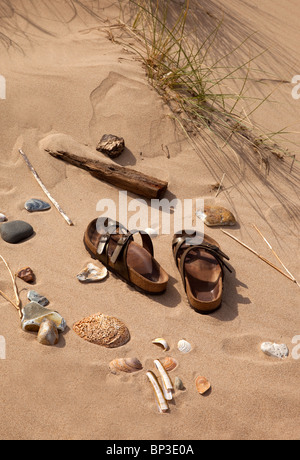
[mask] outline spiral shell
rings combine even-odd
[[[140,361],[136,358],[123,358],[119,359],[116,359],[112,361],[109,365],[111,372],[115,374],[119,371],[119,372],[132,373],[136,372],[142,369],[143,367]]]
[[[178,350],[183,353],[189,353],[191,351],[192,347],[190,343],[185,340],[180,340],[178,343]]]
[[[170,357],[167,357],[163,359],[162,358],[161,362],[163,366],[167,372],[170,372],[176,368],[177,368],[178,364],[178,363],[174,358]]]
[[[205,377],[198,376],[196,379],[196,382],[195,382],[197,390],[201,395],[205,394],[211,387],[211,385]]]
[[[152,343],[159,346],[163,348],[165,352],[166,351],[169,350],[169,346],[166,340],[162,338],[157,338],[153,340]]]

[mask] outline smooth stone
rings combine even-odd
[[[39,343],[49,346],[53,346],[57,344],[59,340],[59,335],[58,330],[55,323],[51,320],[47,318],[45,318],[41,323],[38,333],[37,339]]]
[[[7,218],[4,214],[0,213],[0,223],[8,221],[7,220]]]
[[[178,376],[177,378],[176,376],[174,385],[176,390],[183,391],[185,389],[184,385],[182,381]]]
[[[8,243],[13,244],[19,243],[19,242],[23,241],[33,235],[34,231],[31,225],[23,221],[10,221],[12,222],[3,223],[0,228],[1,238]]]
[[[261,349],[266,355],[274,357],[281,359],[287,358],[289,354],[289,350],[286,344],[279,344],[268,342],[266,342],[261,345]]]
[[[235,218],[233,214],[227,209],[223,207],[219,206],[214,206],[204,205],[204,211],[199,211],[195,214],[209,227],[224,226],[233,226],[237,223]]]
[[[48,210],[51,208],[50,204],[38,199],[31,199],[25,202],[25,209],[29,212],[36,212]]]
[[[22,309],[22,315],[21,326],[24,331],[29,331],[38,332],[41,324],[44,319],[48,319],[53,321],[59,331],[64,332],[66,327],[66,323],[64,319],[58,312],[48,309],[35,302],[31,302]]]
[[[28,267],[21,269],[17,274],[18,278],[19,278],[26,282],[26,283],[30,283],[34,282],[35,278],[35,276],[33,270],[29,267]]]
[[[117,157],[124,151],[125,147],[125,142],[123,138],[120,138],[114,135],[108,134],[107,136],[107,134],[102,137],[96,149],[98,151],[107,155],[111,158],[115,158]]]
[[[50,302],[49,301],[47,298],[37,293],[36,291],[32,290],[30,290],[27,296],[29,301],[31,302],[35,302],[39,304],[44,307],[48,306]]]

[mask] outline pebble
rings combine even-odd
[[[15,244],[25,240],[33,235],[34,231],[31,225],[23,221],[14,221],[3,223],[0,228],[1,238],[6,242],[11,244]]]
[[[59,340],[59,334],[55,322],[47,318],[46,318],[44,319],[43,319],[39,328],[37,339],[39,343],[49,346],[53,346],[57,344]]]
[[[114,135],[108,134],[107,134],[102,137],[96,149],[98,151],[107,155],[111,158],[115,158],[117,157],[124,151],[125,147],[125,142],[123,138],[120,138]]]
[[[18,278],[19,278],[26,282],[26,283],[30,283],[34,282],[35,278],[35,276],[33,270],[29,267],[28,267],[21,269],[17,274]]]
[[[289,354],[289,350],[286,344],[278,344],[269,342],[265,342],[261,345],[261,349],[266,355],[274,357],[281,359],[287,358]]]
[[[50,302],[49,301],[47,298],[39,294],[35,291],[34,290],[30,290],[27,296],[29,301],[31,302],[35,302],[39,304],[44,307],[48,306]]]
[[[219,206],[212,206],[204,205],[204,211],[199,211],[195,214],[209,227],[224,226],[233,226],[237,223],[235,218],[233,214],[227,209],[223,207]]]
[[[178,376],[177,378],[176,376],[174,385],[176,390],[178,390],[183,391],[184,389],[184,385],[182,381]]]
[[[6,222],[7,220],[7,218],[4,214],[0,213],[0,222]]]
[[[31,199],[25,202],[25,209],[29,212],[36,212],[48,210],[51,208],[50,204],[38,199]]]
[[[24,331],[29,331],[38,332],[41,324],[44,319],[48,319],[53,321],[59,331],[64,332],[66,327],[66,323],[64,319],[58,312],[48,309],[35,302],[31,302],[22,309],[22,317],[21,326]]]

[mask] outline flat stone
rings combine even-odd
[[[281,359],[287,358],[289,354],[289,350],[286,344],[278,344],[269,342],[265,342],[261,345],[261,349],[266,355],[274,357]]]
[[[47,318],[44,318],[41,323],[39,329],[37,338],[38,342],[44,345],[51,346],[53,346],[57,344],[59,340],[59,334],[55,322]]]
[[[29,212],[38,212],[48,210],[51,208],[51,205],[41,200],[37,199],[31,199],[25,202],[25,209]]]
[[[33,235],[34,231],[31,225],[23,221],[14,221],[3,223],[0,228],[1,238],[8,243],[12,244],[16,244],[27,239],[28,238]]]
[[[96,149],[98,151],[107,155],[111,158],[115,158],[117,157],[124,151],[125,147],[125,142],[123,138],[120,138],[114,135],[108,134],[107,136],[107,134],[102,137]]]
[[[7,220],[7,218],[4,214],[0,213],[0,222],[6,222]]]
[[[38,332],[41,324],[44,319],[48,319],[54,322],[58,330],[62,332],[66,329],[66,322],[58,312],[48,309],[42,306],[35,302],[31,302],[22,309],[22,317],[21,326],[24,331],[29,331]]]
[[[30,290],[27,296],[29,301],[31,302],[35,302],[39,304],[44,307],[48,306],[50,302],[49,301],[47,298],[39,294],[35,291],[34,290]]]
[[[30,283],[34,282],[35,278],[35,276],[33,270],[29,267],[28,267],[21,269],[17,274],[18,278],[19,278],[26,282],[26,283]]]
[[[235,218],[233,214],[227,209],[223,207],[219,206],[213,206],[205,205],[203,210],[197,212],[196,214],[206,225],[210,227],[223,226],[233,226],[237,223]]]

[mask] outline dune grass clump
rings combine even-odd
[[[205,128],[222,140],[223,147],[229,145],[235,149],[240,140],[255,153],[268,172],[270,154],[281,160],[288,154],[287,149],[281,148],[274,138],[287,134],[286,127],[277,133],[266,133],[263,128],[253,124],[249,117],[270,98],[273,91],[265,97],[251,97],[247,95],[247,84],[250,80],[251,66],[262,52],[237,66],[228,63],[237,51],[241,49],[249,37],[232,50],[228,50],[224,55],[215,57],[216,43],[223,21],[219,20],[206,36],[196,34],[200,26],[190,9],[190,0],[175,4],[170,0],[130,0],[132,20],[130,26],[123,24],[135,39],[135,43],[130,45],[141,58],[151,85],[155,88],[171,107],[175,118],[187,135],[191,138]],[[196,27],[190,26],[193,21]],[[248,108],[248,112],[245,111],[245,104]]]

